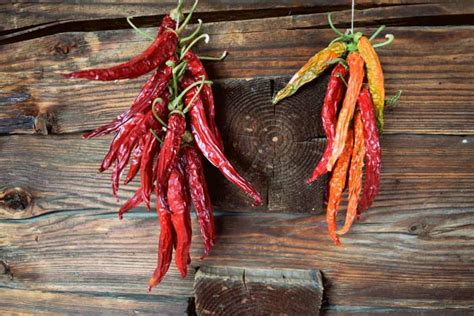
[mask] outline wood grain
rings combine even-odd
[[[198,315],[319,315],[323,294],[322,278],[320,272],[315,270],[288,270],[266,269],[245,269],[228,266],[223,267],[203,266],[197,271],[195,279],[195,297],[196,311]]]
[[[128,107],[145,79],[108,83],[77,80],[65,80],[57,73],[100,65],[104,66],[128,59],[146,46],[146,42],[129,30],[88,33],[70,33],[41,38],[23,43],[0,46],[0,109],[0,133],[67,133],[88,130],[108,122]],[[403,90],[403,95],[396,107],[386,111],[386,134],[400,133],[473,135],[474,121],[474,91],[471,87],[474,71],[472,62],[474,51],[471,39],[473,26],[458,27],[395,27],[388,29],[397,36],[393,46],[380,50],[381,59],[385,70],[387,94],[392,95],[399,89]],[[231,53],[224,62],[206,64],[213,78],[245,78],[257,76],[274,76],[289,75],[299,68],[314,52],[323,47],[334,37],[331,31],[315,29],[273,29],[270,23],[265,31],[241,33],[226,33],[213,35],[210,46],[200,48],[201,54],[217,54],[226,49]]]
[[[374,208],[359,222],[343,240],[343,247],[335,247],[327,236],[324,217],[277,214],[217,214],[218,240],[209,257],[202,262],[198,259],[202,254],[202,242],[198,235],[194,233],[192,253],[192,266],[199,266],[205,264],[257,268],[266,267],[292,269],[319,269],[323,272],[327,306],[395,308],[418,308],[433,309],[442,308],[474,308],[472,298],[474,280],[472,272],[473,252],[472,207],[454,205],[450,207],[430,207],[416,211],[396,208],[386,209]],[[157,222],[153,213],[131,214],[121,222],[113,215],[101,215],[75,211],[61,214],[46,215],[30,220],[2,220],[0,224],[2,239],[2,259],[8,266],[12,276],[0,278],[1,287],[20,290],[91,293],[107,292],[109,297],[146,294],[146,279],[152,271],[155,261]],[[165,281],[151,294],[171,296],[177,299],[192,296],[192,276],[181,281],[173,266]],[[197,223],[193,220],[193,229],[197,230]]]

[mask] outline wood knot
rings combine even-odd
[[[4,261],[2,260],[0,260],[0,276],[7,276],[11,281],[13,278],[13,274],[12,274],[10,266]]]
[[[29,208],[32,204],[33,199],[31,194],[23,189],[18,187],[14,187],[16,188],[11,188],[6,190],[2,193],[0,193],[0,208],[2,208],[11,211],[23,211]]]
[[[415,223],[411,225],[410,225],[408,229],[408,232],[413,235],[426,235],[428,232],[428,225],[424,223]]]
[[[35,119],[35,132],[38,134],[44,135],[53,134],[57,133],[58,128],[57,127],[57,118],[55,114],[56,113],[51,112],[47,111],[49,112],[44,112],[37,115]]]

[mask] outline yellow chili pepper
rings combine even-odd
[[[384,77],[381,64],[378,56],[367,37],[363,36],[359,40],[358,45],[358,49],[360,54],[364,60],[366,65],[367,73],[367,77],[369,85],[369,89],[371,94],[374,105],[375,113],[379,129],[379,133],[383,131],[383,123],[384,125],[383,115],[385,99],[384,81]]]
[[[316,78],[329,66],[328,62],[333,59],[341,57],[346,52],[346,45],[341,42],[334,42],[327,47],[316,54],[295,74],[284,88],[278,92],[272,101],[274,105],[283,99],[295,93],[300,87]]]

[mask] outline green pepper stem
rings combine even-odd
[[[395,37],[393,36],[395,35],[389,34],[385,34],[387,35],[384,37],[388,39],[384,42],[376,44],[373,45],[373,48],[378,48],[388,45],[392,43]]]
[[[402,90],[398,90],[396,94],[393,96],[387,99],[385,99],[385,106],[390,107],[395,105],[401,96],[402,92]]]
[[[180,40],[180,45],[182,46],[188,42],[195,38],[200,31],[202,26],[202,20],[200,19],[198,19],[198,25],[194,31],[188,36],[181,39]]]
[[[155,118],[165,129],[167,128],[167,124],[161,119],[156,111],[155,107],[156,103],[164,101],[162,100],[164,99],[157,97],[159,98],[154,99],[154,101],[152,103],[152,113]]]
[[[182,59],[185,55],[196,43],[202,39],[204,39],[204,40],[206,44],[209,42],[210,38],[208,34],[201,34],[200,36],[196,38],[187,46],[182,48],[180,56],[180,59]]]
[[[343,36],[345,35],[337,29],[334,25],[332,20],[331,13],[329,13],[328,16],[328,21],[329,25],[333,31],[337,34],[342,37]]]
[[[327,65],[332,65],[338,63],[342,65],[345,69],[349,69],[347,62],[342,58],[334,58],[326,62]]]
[[[161,143],[159,144],[163,144],[163,140],[159,137],[153,129],[150,129],[150,131],[155,138],[156,139]]]
[[[370,35],[369,41],[371,41],[375,39],[385,28],[385,25],[380,26],[371,36]]]
[[[226,49],[221,55],[222,56],[217,57],[209,56],[198,56],[200,60],[217,61],[221,61],[225,59],[228,53]]]
[[[178,0],[178,3],[176,7],[170,12],[170,16],[173,20],[177,22],[176,24],[178,28],[179,23],[182,18],[182,8],[184,1],[182,0]]]
[[[135,25],[134,24],[131,20],[134,18],[132,17],[128,17],[126,18],[128,23],[137,33],[138,34],[143,37],[152,41],[156,40],[155,39],[154,37],[145,32],[141,30]]]
[[[204,76],[202,76],[202,81],[196,83],[200,83],[200,85],[198,89],[189,103],[183,111],[183,113],[187,113],[190,109],[192,105],[195,101],[197,97],[200,93],[205,83]]]
[[[198,85],[201,85],[205,83],[208,84],[212,84],[212,81],[205,81],[203,76],[202,81],[195,82],[182,91],[171,103],[170,101],[169,108],[171,109],[175,109],[177,104],[180,103],[185,94]]]
[[[348,84],[345,78],[344,79],[344,75],[343,77],[339,72],[336,76],[340,78],[342,80],[346,87],[348,86]]]
[[[190,11],[181,25],[177,30],[177,33],[180,34],[183,32],[186,26],[189,22],[191,19],[192,15],[196,8],[198,3],[198,0],[195,0],[195,1]]]

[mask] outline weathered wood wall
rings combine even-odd
[[[266,196],[266,204],[257,210],[248,207],[248,201],[209,169],[217,212],[218,241],[210,256],[201,262],[201,239],[196,233],[193,239],[192,265],[316,269],[322,272],[325,285],[323,308],[327,314],[370,313],[468,314],[474,307],[474,80],[473,1],[357,1],[356,26],[367,33],[383,22],[396,37],[394,45],[380,50],[389,95],[402,88],[403,96],[397,106],[387,111],[383,148],[382,192],[370,212],[344,238],[342,247],[334,247],[327,237],[322,205],[322,182],[308,188],[302,182],[316,162],[324,141],[318,116],[324,77],[290,101],[273,108],[268,100],[294,71],[334,36],[326,21],[326,13],[332,11],[339,27],[348,27],[350,1],[202,1],[197,16],[206,20],[205,29],[211,36],[211,44],[198,47],[205,54],[218,54],[226,48],[231,53],[223,63],[207,63],[212,77],[218,79],[219,117],[230,157]],[[109,4],[98,1],[92,4],[0,4],[0,223],[0,313],[72,312],[121,314],[140,313],[182,314],[192,309],[194,273],[182,281],[174,267],[157,290],[147,295],[145,285],[155,263],[157,224],[154,214],[139,209],[120,221],[116,217],[117,205],[110,196],[109,177],[95,172],[110,139],[82,140],[80,134],[110,120],[127,107],[144,79],[110,83],[62,80],[57,73],[98,65],[110,64],[130,58],[148,44],[127,27],[124,16],[135,15],[141,26],[153,26],[174,1]],[[122,200],[132,192],[134,184],[120,191]]]

